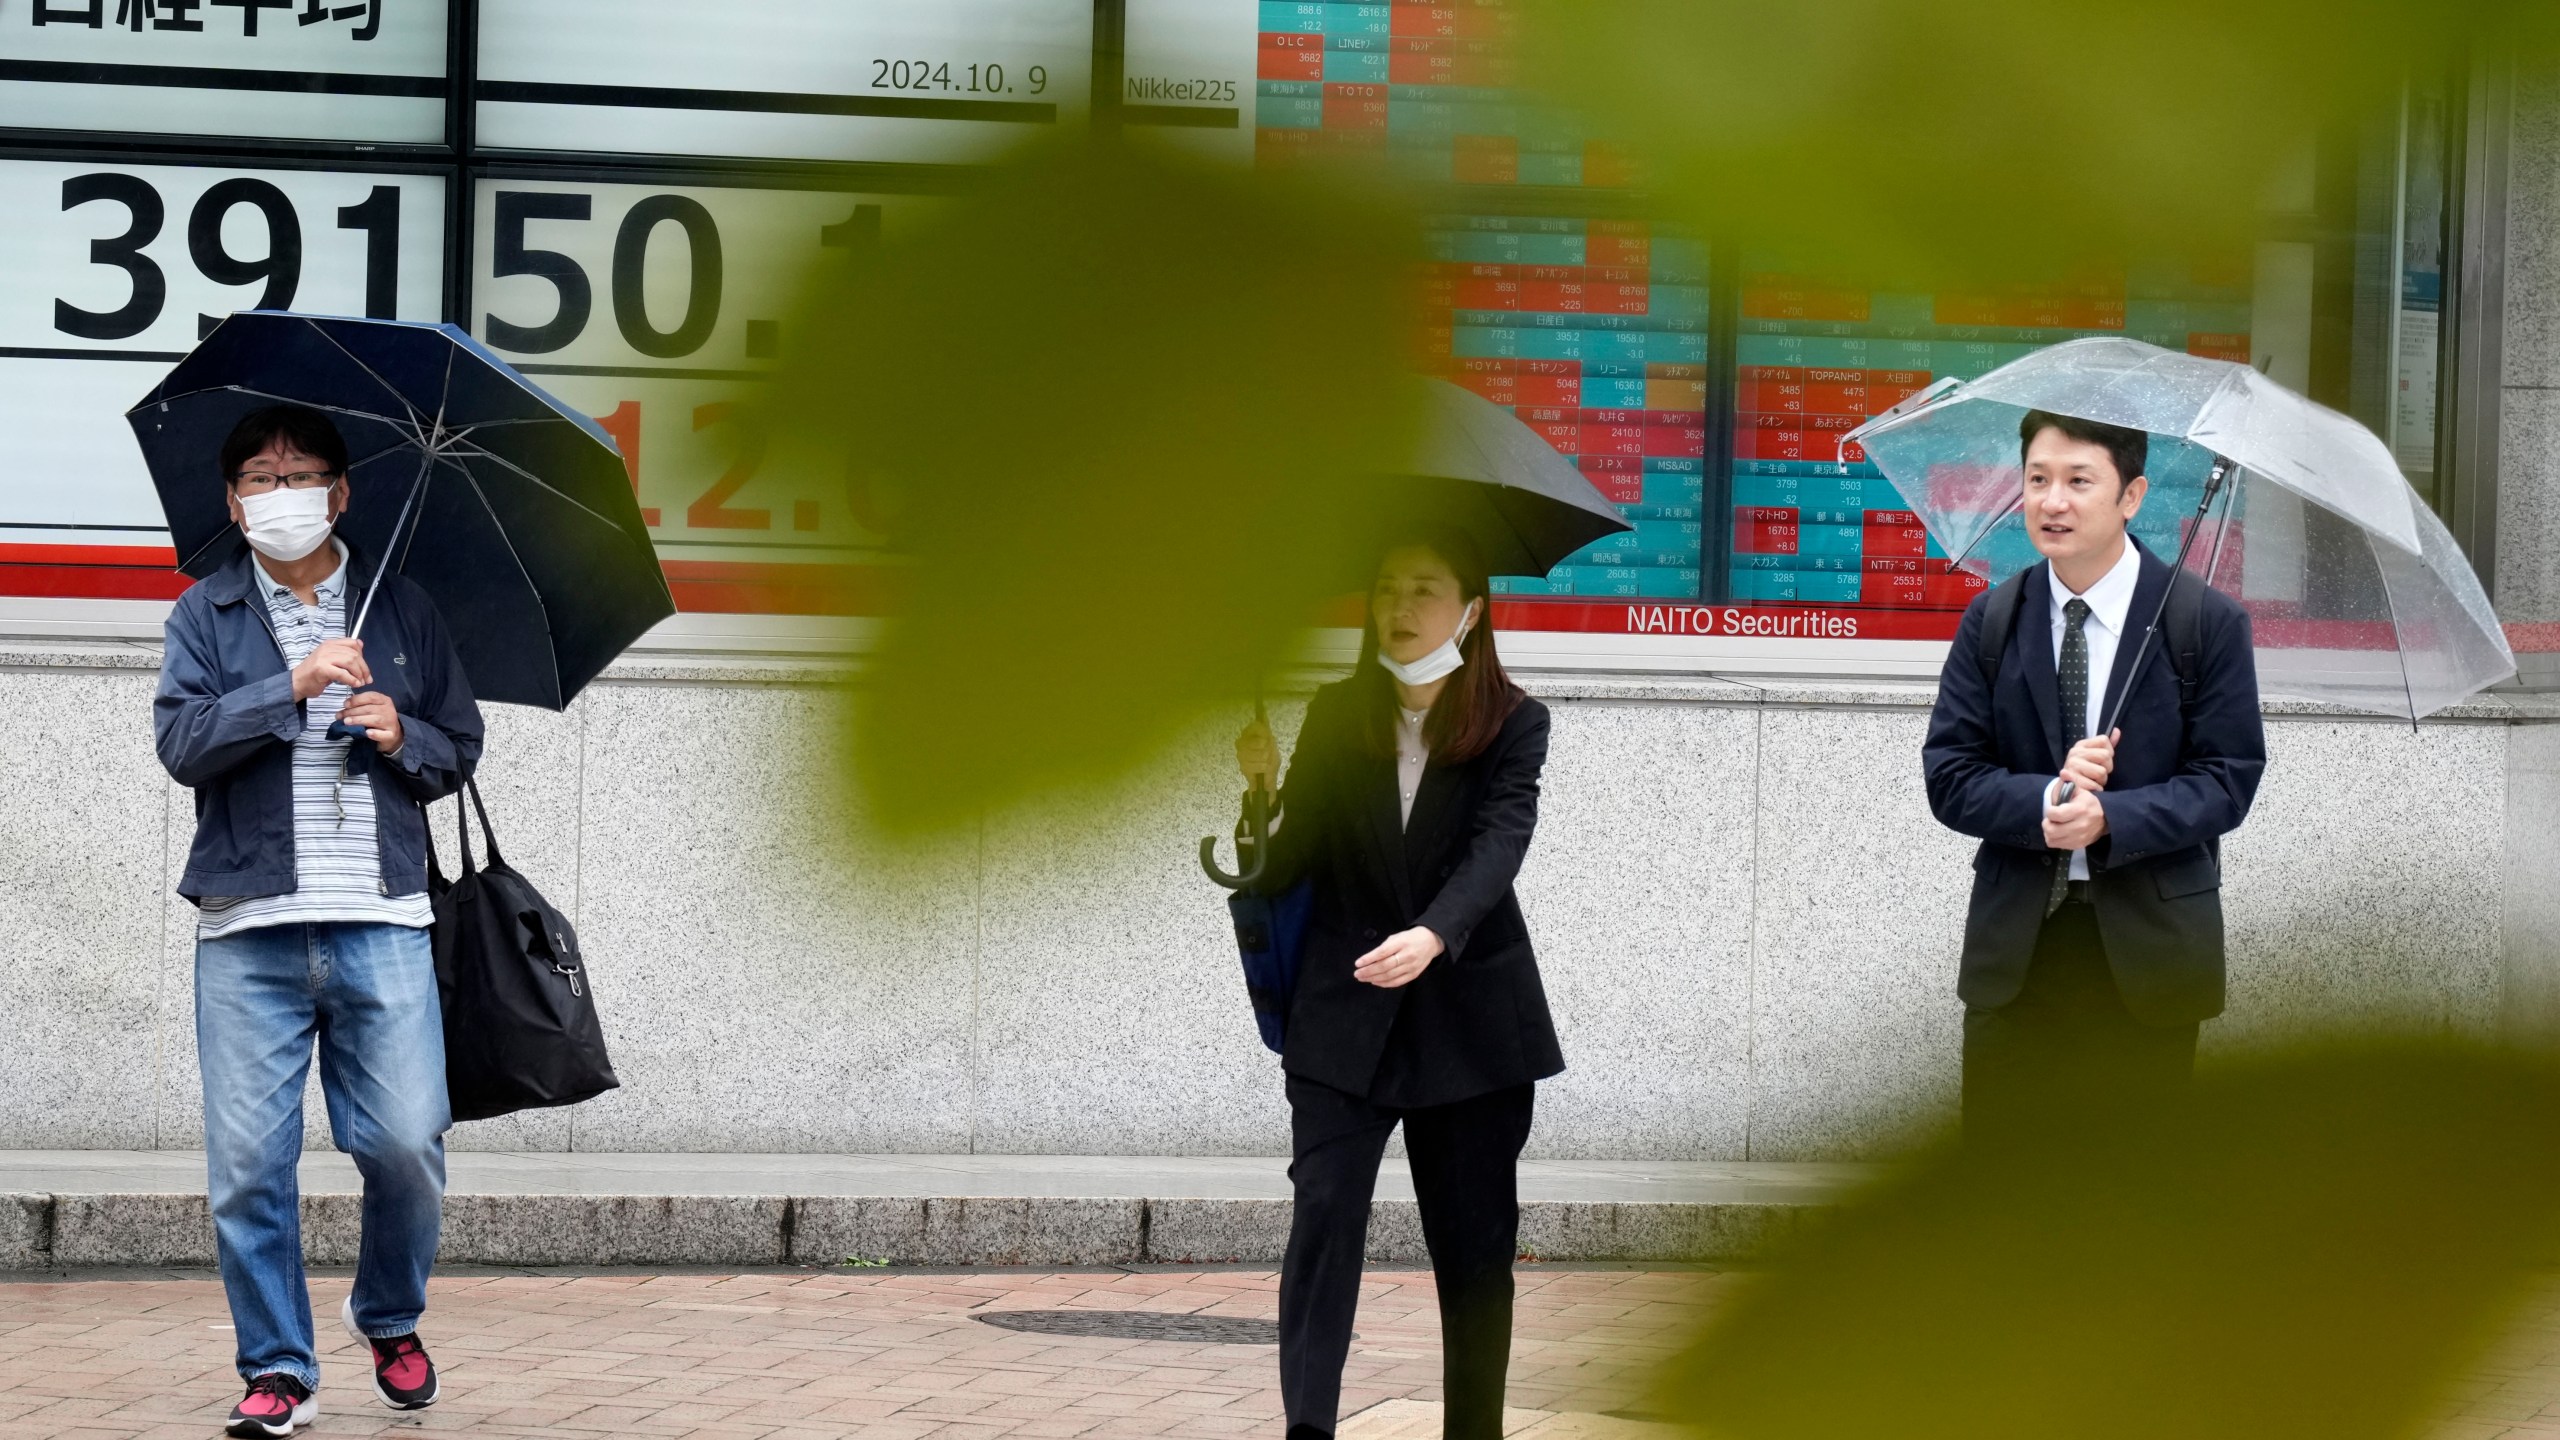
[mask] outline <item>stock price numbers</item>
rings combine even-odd
[[[169,207],[160,188],[142,175],[116,170],[71,175],[59,183],[60,210],[86,218],[95,211],[120,229],[88,240],[88,262],[123,272],[128,286],[121,305],[95,310],[61,297],[53,299],[53,329],[84,340],[120,340],[139,335],[158,322],[168,301],[169,281],[161,262],[148,253],[170,222]],[[199,275],[221,287],[260,286],[253,309],[291,309],[301,288],[305,264],[305,222],[293,199],[273,180],[233,175],[208,185],[186,210],[186,255]],[[362,313],[372,318],[393,318],[398,314],[403,193],[397,184],[376,184],[358,201],[325,209],[336,230],[355,232],[363,238]],[[263,238],[236,253],[225,236],[235,211],[254,215]],[[198,315],[199,336],[220,320],[219,315]]]
[[[615,228],[606,265],[613,323],[625,345],[641,356],[659,360],[681,359],[701,351],[721,322],[727,278],[722,227],[710,209],[695,195],[653,192],[632,202]],[[589,270],[576,253],[533,245],[528,230],[537,222],[593,224],[595,195],[555,190],[499,190],[492,198],[489,277],[532,277],[547,283],[556,297],[548,317],[533,322],[485,311],[483,337],[499,349],[526,355],[549,355],[569,348],[585,334],[594,316],[596,297]],[[646,289],[653,248],[669,226],[681,237],[685,256],[684,301],[664,314],[653,314]],[[881,207],[864,204],[843,220],[816,227],[819,246],[851,250],[877,239]],[[774,358],[774,321],[748,321],[744,349],[749,358]],[[592,242],[553,240],[547,244],[571,243],[592,254]]]
[[[480,239],[474,290],[481,337],[558,396],[594,417],[620,448],[642,499],[643,518],[669,546],[712,546],[724,563],[737,560],[739,545],[766,545],[806,556],[872,543],[882,525],[868,488],[847,479],[844,462],[808,456],[765,422],[766,382],[810,264],[838,263],[879,243],[885,212],[902,217],[939,203],[924,197],[748,187],[490,181],[479,191]]]

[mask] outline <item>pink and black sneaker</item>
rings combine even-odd
[[[367,1336],[356,1326],[351,1294],[342,1305],[341,1320],[349,1334],[367,1345],[371,1352],[376,1393],[386,1405],[398,1410],[418,1410],[434,1404],[438,1397],[439,1385],[436,1369],[414,1332],[385,1338]]]
[[[291,1435],[296,1429],[314,1423],[319,1412],[313,1392],[292,1376],[280,1373],[267,1373],[250,1380],[245,1398],[232,1411],[224,1433],[234,1437],[279,1437]]]

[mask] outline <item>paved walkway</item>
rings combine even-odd
[[[489,1436],[1005,1440],[1012,1438],[1278,1435],[1272,1346],[1028,1333],[974,1318],[1014,1310],[1141,1311],[1269,1320],[1277,1281],[1268,1269],[1077,1272],[805,1271],[669,1274],[476,1273],[439,1275],[426,1334],[445,1369],[447,1400],[419,1416],[396,1416],[369,1399],[355,1346],[326,1325],[320,1437],[461,1430]],[[219,1282],[199,1273],[144,1277],[0,1281],[0,1436],[79,1440],[148,1436],[212,1436],[237,1391]],[[1645,1372],[1729,1290],[1726,1273],[1523,1265],[1511,1389],[1514,1440],[1671,1440],[1675,1432],[1623,1413],[1640,1406]],[[1363,1293],[1340,1440],[1437,1440],[1437,1326],[1427,1272],[1373,1268]],[[2560,1285],[2553,1285],[2509,1344],[2453,1395],[2430,1440],[2560,1440]],[[314,1307],[332,1313],[348,1282],[343,1270],[314,1276]]]
[[[986,1312],[1057,1309],[1166,1311],[1270,1319],[1277,1278],[1267,1270],[1049,1273],[850,1272],[725,1274],[439,1275],[425,1334],[444,1371],[448,1398],[417,1417],[396,1416],[370,1398],[355,1344],[325,1323],[320,1436],[456,1431],[495,1436],[615,1437],[861,1437],[866,1440],[1278,1435],[1273,1346],[1020,1333],[972,1318]],[[53,1437],[211,1436],[238,1392],[219,1282],[192,1277],[0,1283],[0,1435]],[[1716,1274],[1524,1266],[1511,1394],[1523,1431],[1547,1438],[1637,1436],[1658,1430],[1601,1415],[1636,1403],[1645,1370],[1726,1282]],[[1424,1271],[1375,1271],[1365,1287],[1344,1410],[1377,1412],[1343,1429],[1343,1440],[1435,1435],[1439,1339],[1430,1278]],[[343,1272],[314,1277],[314,1309],[332,1317],[348,1283]]]

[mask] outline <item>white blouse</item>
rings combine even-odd
[[[1396,728],[1397,778],[1402,824],[1409,826],[1413,805],[1429,755],[1429,748],[1423,737],[1423,726],[1428,714],[1427,710],[1410,710],[1399,707],[1399,719]]]

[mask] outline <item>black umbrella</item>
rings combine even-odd
[[[1541,576],[1592,541],[1634,528],[1573,464],[1509,411],[1444,380],[1420,381],[1422,420],[1415,443],[1397,468],[1353,492],[1350,532],[1373,534],[1383,543],[1420,530],[1455,527],[1474,540],[1492,575]],[[1231,889],[1249,886],[1259,877],[1267,847],[1269,817],[1275,798],[1256,788],[1245,800],[1245,831],[1254,843],[1242,874],[1225,873],[1216,862],[1214,836],[1200,841],[1200,864],[1212,880]],[[1345,558],[1365,568],[1376,556],[1356,552]],[[1364,568],[1353,582],[1365,586],[1370,577]]]
[[[424,588],[438,604],[478,698],[560,710],[616,655],[675,609],[619,452],[595,422],[538,388],[455,326],[247,311],[227,318],[127,415],[150,468],[184,572],[202,578],[222,568],[245,542],[228,517],[216,456],[234,425],[251,410],[278,403],[298,403],[330,415],[349,445],[351,478],[368,494],[339,520],[339,535],[379,563],[377,575],[397,570]],[[348,629],[360,635],[369,591]]]
[[[1400,471],[1380,481],[1374,499],[1390,536],[1398,527],[1433,524],[1461,529],[1476,542],[1491,575],[1542,576],[1574,552],[1603,537],[1633,528],[1576,466],[1508,410],[1444,380],[1421,382],[1423,420],[1411,451]],[[1374,556],[1358,556],[1364,566]]]

